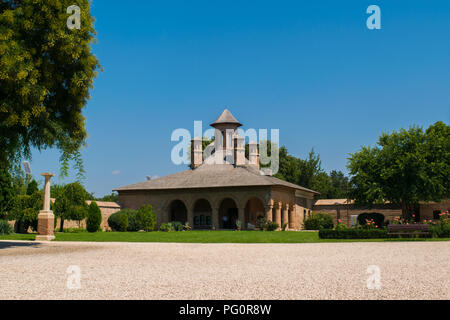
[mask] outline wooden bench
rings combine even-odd
[[[391,236],[397,235],[400,236],[406,235],[411,236],[426,235],[430,235],[430,225],[426,224],[411,224],[407,225],[403,224],[396,224],[392,225],[388,225],[388,235]]]

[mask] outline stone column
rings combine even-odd
[[[289,229],[294,230],[295,228],[296,220],[295,222],[296,212],[296,205],[294,204],[292,204],[288,207],[290,208],[289,215]]]
[[[238,218],[241,222],[242,224],[241,228],[242,230],[247,229],[247,227],[245,219],[245,208],[238,208]]]
[[[38,219],[38,234],[36,237],[36,241],[50,241],[55,239],[54,232],[54,215],[50,208],[50,181],[54,174],[48,173],[41,173],[45,177],[44,198],[43,210],[39,212]]]
[[[289,228],[289,204],[286,204],[283,209],[282,214],[282,223],[281,227],[285,224],[287,224],[287,228]]]
[[[193,208],[190,207],[190,205],[187,209],[187,217],[189,225],[192,229],[193,231],[194,227],[194,215]],[[186,222],[181,222],[184,223]]]
[[[273,204],[269,204],[271,205],[265,206],[265,217],[267,221],[273,221],[273,206],[274,208]]]
[[[274,220],[281,228],[281,214],[282,204],[281,202],[277,202],[275,208],[275,215]]]
[[[212,223],[216,230],[219,230],[220,226],[219,217],[219,208],[212,208]]]

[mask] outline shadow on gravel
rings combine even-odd
[[[14,242],[10,241],[8,242],[0,242],[0,249],[17,248],[21,247],[24,248],[38,248],[42,245],[40,243],[26,242]]]

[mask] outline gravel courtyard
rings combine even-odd
[[[450,299],[449,277],[450,242],[323,243],[309,244],[177,244],[155,243],[58,243],[12,242],[0,241],[0,268],[1,272],[0,299]],[[381,289],[372,290],[367,289],[367,268],[371,265],[379,266],[381,273]],[[68,289],[67,283],[73,283],[73,274],[68,273],[69,266],[79,266],[81,273],[80,289]]]

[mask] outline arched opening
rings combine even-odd
[[[252,229],[257,226],[257,222],[259,218],[264,218],[265,216],[265,211],[263,203],[260,199],[256,197],[251,197],[247,202],[245,208],[245,220],[243,223],[243,227],[247,229]]]
[[[197,201],[196,202],[194,206],[194,229],[210,229],[212,225],[212,209],[210,203],[205,199],[201,199]]]
[[[236,227],[236,222],[238,219],[238,210],[235,201],[229,198],[225,198],[222,202],[219,209],[219,220],[220,228],[223,229],[235,229]]]
[[[187,222],[188,221],[187,214],[187,209],[185,205],[182,201],[178,200],[174,200],[171,204],[169,208],[169,214],[170,222],[179,222],[183,224]]]

